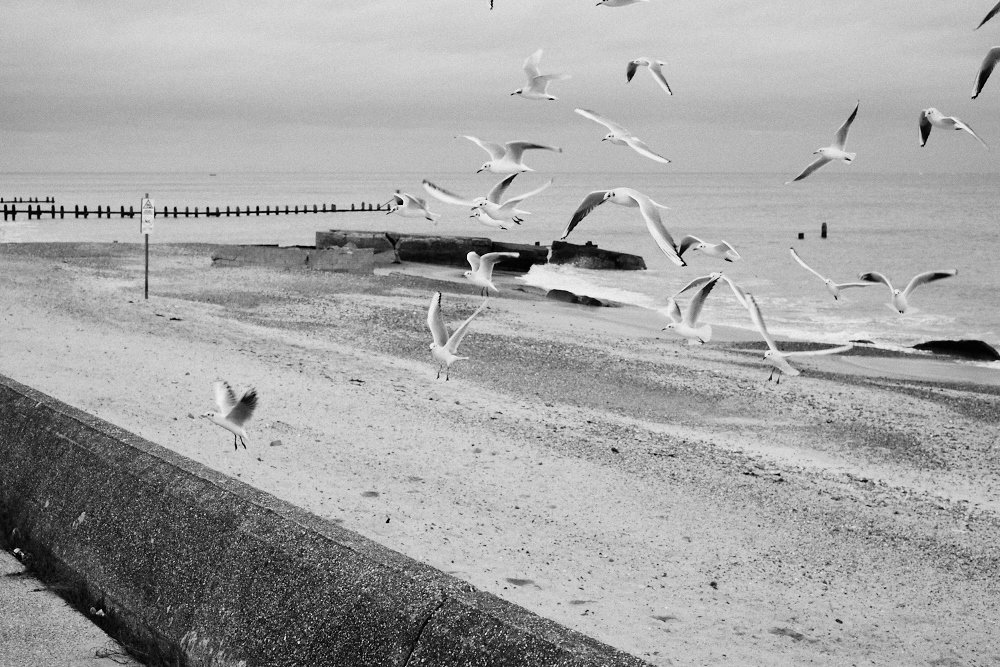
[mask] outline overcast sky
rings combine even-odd
[[[675,171],[758,171],[796,174],[812,159],[811,151],[828,144],[859,99],[861,107],[847,146],[859,156],[850,169],[863,172],[934,171],[996,172],[1000,166],[1000,71],[974,102],[969,97],[983,54],[1000,41],[1000,17],[973,31],[994,0],[814,1],[654,0],[620,8],[597,7],[596,0],[496,0],[493,12],[487,0],[287,0],[283,2],[161,2],[126,1],[34,2],[4,3],[5,32],[0,44],[0,171],[407,171],[432,173],[475,169],[487,156],[458,133],[498,142],[523,139],[563,146],[564,154],[531,154],[529,164],[546,171],[640,171],[665,169],[625,148],[600,143],[604,129],[572,112],[583,106],[617,120],[669,158]],[[573,76],[550,86],[557,102],[535,102],[508,95],[523,84],[522,62],[537,48],[544,48],[540,69]],[[969,135],[934,130],[926,148],[919,148],[918,116],[929,105],[967,121],[994,150],[986,151]],[[638,55],[662,59],[674,96],[667,97],[642,70],[626,85],[625,63]]]

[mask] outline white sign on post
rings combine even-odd
[[[155,212],[153,200],[147,197],[141,199],[141,225],[140,232],[147,235],[152,233],[155,214]]]

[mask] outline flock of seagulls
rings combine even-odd
[[[840,354],[853,348],[848,344],[818,350],[782,352],[768,331],[757,298],[719,271],[695,278],[670,298],[663,312],[670,322],[663,328],[684,337],[690,345],[701,345],[711,340],[712,326],[699,320],[706,300],[720,281],[727,283],[734,298],[746,311],[767,347],[762,360],[772,368],[767,380],[801,374],[789,361],[804,356]],[[510,224],[520,225],[530,213],[517,207],[527,199],[544,191],[553,181],[516,196],[503,198],[517,175],[535,170],[524,163],[525,150],[543,150],[561,153],[562,148],[531,141],[488,142],[471,135],[457,135],[479,146],[489,157],[475,173],[486,171],[503,176],[485,196],[471,197],[456,194],[426,179],[421,184],[430,197],[446,204],[470,208],[470,218],[495,229],[506,230]],[[685,267],[684,253],[695,250],[707,257],[728,262],[741,261],[740,253],[728,242],[710,243],[688,233],[677,243],[664,224],[660,212],[669,208],[631,187],[617,187],[589,192],[576,208],[560,237],[564,241],[582,220],[607,201],[638,210],[657,248],[676,266]],[[491,295],[499,292],[491,277],[496,263],[520,255],[515,252],[493,252],[480,256],[472,251],[466,256],[471,269],[463,274],[484,298],[482,304],[449,335],[441,310],[442,292],[432,294],[426,320],[431,334],[430,352],[438,367],[437,378],[449,380],[452,364],[469,357],[458,356],[458,347],[468,333],[471,323],[483,312]],[[834,300],[839,301],[843,290],[883,284],[890,290],[891,307],[902,316],[909,308],[909,298],[917,287],[957,275],[957,269],[925,271],[914,276],[903,289],[894,288],[888,277],[878,271],[861,272],[855,281],[836,282],[812,268],[791,248],[791,256],[801,267],[822,281]],[[257,405],[257,392],[251,387],[238,397],[228,383],[219,381],[214,386],[218,410],[201,415],[234,434],[234,447],[245,446],[246,426]],[[531,101],[559,101],[549,90],[550,84],[571,78],[567,73],[543,73],[539,65],[544,51],[538,48],[523,61],[525,84],[509,94]],[[628,147],[640,156],[664,165],[672,163],[621,124],[587,108],[575,108],[573,112],[608,129],[602,141]],[[849,130],[858,116],[860,101],[838,129],[831,144],[813,151],[817,157],[786,185],[805,179],[830,162],[853,163],[857,153],[846,151]],[[931,107],[921,111],[919,122],[920,147],[925,146],[933,127],[967,132],[989,150],[987,143],[965,122]],[[432,221],[441,216],[429,210],[425,199],[397,190],[389,201],[389,213]],[[644,56],[626,62],[626,84],[631,82],[639,67],[644,67],[667,96],[674,96],[664,73],[665,61]],[[1000,58],[1000,45],[988,50],[978,70],[971,98],[977,100]],[[623,7],[650,0],[599,0],[596,6]],[[1000,2],[990,10],[975,29],[979,29],[1000,12]],[[694,293],[683,310],[677,298],[686,292]]]

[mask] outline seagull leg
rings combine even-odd
[[[441,369],[442,368],[438,367],[437,372],[436,379],[439,379],[440,377]]]
[[[234,434],[234,451],[238,451],[237,436],[238,435]]]
[[[244,449],[246,449],[246,445],[244,440],[242,436],[240,436],[239,440]]]

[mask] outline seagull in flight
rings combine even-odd
[[[930,134],[932,127],[937,127],[968,132],[982,144],[985,148],[989,148],[987,144],[973,131],[971,127],[956,117],[952,116],[944,116],[940,111],[932,107],[922,110],[919,123],[920,131],[921,147],[925,146]]]
[[[866,287],[874,284],[870,282],[858,282],[836,283],[832,280],[822,275],[805,263],[797,253],[794,248],[790,248],[790,252],[794,260],[808,271],[823,281],[827,289],[831,294],[835,300],[839,300],[840,291],[844,289],[856,287]]]
[[[735,262],[741,258],[739,254],[729,243],[724,240],[717,244],[708,243],[693,235],[686,235],[681,238],[678,247],[678,255],[682,256],[688,250],[697,250],[710,257],[718,258],[728,262]]]
[[[976,99],[987,81],[1000,57],[1000,46],[994,46],[986,54],[981,64],[974,87],[971,99]]]
[[[549,100],[554,101],[558,99],[547,92],[548,85],[552,81],[565,80],[571,77],[567,74],[540,74],[539,63],[543,50],[539,48],[524,61],[523,69],[527,78],[527,85],[513,91],[510,95],[518,95],[530,100]]]
[[[471,271],[465,271],[463,276],[475,285],[481,288],[481,295],[489,296],[489,291],[500,292],[492,281],[492,275],[495,264],[507,257],[517,258],[521,254],[517,252],[492,252],[479,256],[475,251],[470,251],[467,255],[467,259],[471,267]]]
[[[662,72],[662,67],[667,64],[663,61],[645,57],[640,57],[628,62],[626,72],[627,82],[631,81],[639,66],[645,66],[648,70],[653,78],[668,95],[672,95],[672,92]]]
[[[814,155],[819,154],[818,158],[811,163],[797,176],[786,184],[804,179],[822,166],[834,160],[841,160],[850,164],[856,156],[856,153],[846,152],[845,148],[849,130],[858,112],[859,102],[848,118],[836,133],[833,144],[820,148],[813,152]]]
[[[389,201],[389,210],[387,214],[395,213],[404,217],[420,217],[432,221],[441,216],[437,213],[433,213],[428,210],[426,200],[397,190],[393,197]]]
[[[671,330],[687,339],[688,345],[697,345],[706,343],[710,340],[712,333],[711,325],[706,324],[699,326],[698,321],[705,300],[721,277],[721,272],[712,274],[695,279],[677,293],[679,295],[698,284],[699,288],[688,305],[687,311],[683,314],[676,300],[676,295],[670,298],[665,311],[671,322],[661,330]]]
[[[767,330],[758,305],[753,295],[747,292],[743,292],[751,318],[759,332],[768,346],[768,350],[764,352],[763,360],[773,367],[767,381],[772,379],[777,370],[776,384],[780,382],[781,375],[797,376],[801,373],[788,362],[788,358],[836,354],[848,351],[853,348],[852,344],[819,350],[788,352],[783,352],[778,349],[774,340]]]
[[[524,221],[521,216],[530,215],[530,212],[517,209],[516,205],[526,199],[543,191],[553,183],[552,179],[540,187],[523,194],[501,201],[509,186],[517,175],[516,173],[508,176],[497,183],[485,197],[468,198],[449,191],[427,180],[423,180],[423,187],[432,196],[445,203],[481,209],[491,218],[497,221],[508,220],[518,224]]]
[[[639,208],[648,230],[659,248],[671,261],[679,266],[687,266],[679,253],[677,245],[662,222],[658,209],[667,207],[654,201],[644,194],[631,188],[621,187],[613,189],[593,191],[587,195],[578,207],[560,238],[564,241],[581,220],[597,207],[608,200],[623,206]]]
[[[441,371],[444,370],[446,375],[446,381],[450,379],[450,368],[457,360],[465,360],[469,358],[457,356],[458,347],[464,338],[472,321],[483,311],[487,303],[486,299],[450,336],[444,322],[441,310],[442,292],[435,292],[431,299],[427,319],[427,323],[432,335],[432,341],[429,346],[432,356],[439,364],[436,379],[440,378]]]
[[[892,306],[898,313],[903,314],[908,308],[908,298],[916,287],[931,282],[955,276],[958,272],[957,269],[928,271],[918,274],[911,279],[904,289],[900,290],[895,288],[884,274],[877,272],[868,272],[859,274],[859,280],[874,283],[881,283],[887,286],[892,294]]]
[[[237,438],[246,450],[246,445],[244,440],[247,436],[244,425],[250,420],[257,405],[257,394],[255,388],[249,388],[238,398],[230,385],[224,381],[218,381],[213,384],[215,399],[218,408],[218,412],[207,412],[200,415],[234,434],[234,449],[238,449]]]
[[[609,141],[613,144],[628,146],[641,155],[660,163],[669,164],[671,160],[654,152],[641,140],[624,127],[592,111],[576,107],[575,112],[582,116],[605,126],[610,131],[601,141]]]
[[[523,151],[531,149],[539,149],[557,152],[562,152],[561,148],[549,146],[527,141],[515,141],[507,142],[503,145],[484,141],[469,135],[460,135],[476,144],[490,155],[490,160],[482,164],[476,172],[488,171],[504,175],[534,170],[523,163]]]

